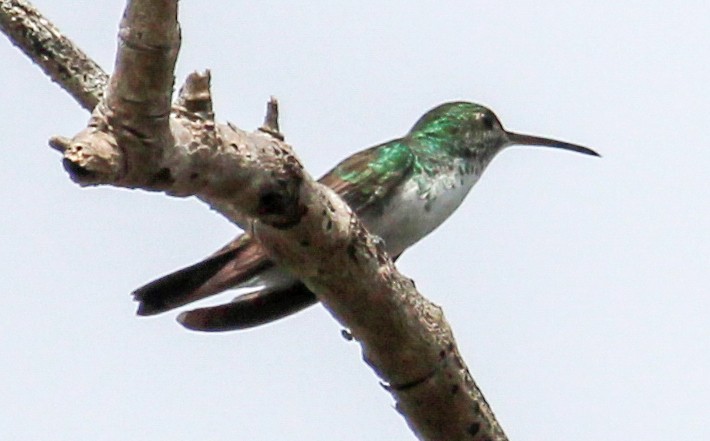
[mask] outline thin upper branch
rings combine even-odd
[[[40,14],[30,2],[22,0],[0,0],[0,28],[7,37],[48,75],[50,79],[62,87],[85,109],[90,111],[99,103],[108,82],[108,76],[102,69],[67,38],[50,22]]]
[[[64,164],[73,180],[82,185],[104,184],[158,191],[180,196],[195,195],[234,222],[249,229],[278,263],[302,280],[361,344],[364,358],[380,376],[396,400],[398,410],[421,440],[503,440],[507,439],[460,356],[451,331],[440,308],[422,297],[409,279],[399,274],[379,241],[373,238],[346,204],[333,191],[313,181],[279,134],[274,102],[260,131],[247,132],[230,125],[215,124],[209,87],[209,73],[191,75],[168,114],[174,62],[179,44],[176,0],[129,0],[121,27],[116,72],[112,75],[105,99],[96,106],[88,126],[72,138],[54,137],[51,145],[64,153]],[[3,1],[2,15],[20,5],[28,9],[28,3]],[[69,43],[56,31],[51,37]],[[54,80],[73,84],[77,80],[59,78]],[[33,60],[41,51],[28,51]],[[2,23],[13,22],[6,17],[0,17]],[[82,95],[68,87],[72,96]],[[86,84],[85,94],[93,95]]]

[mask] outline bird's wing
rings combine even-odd
[[[134,298],[139,302],[138,315],[151,315],[160,313],[243,284],[259,273],[273,266],[262,246],[244,233],[209,257],[200,262],[162,277],[134,291]],[[360,212],[385,196],[411,174],[415,157],[403,142],[396,140],[362,151],[344,160],[320,179],[321,183],[330,187],[343,198],[355,212]],[[217,307],[203,308],[182,313],[179,321],[189,328],[210,331],[238,329],[254,326],[274,320],[302,309],[316,302],[315,296],[301,282],[282,289],[266,289],[238,297],[231,303]]]
[[[357,213],[361,212],[384,198],[412,174],[415,162],[415,157],[411,150],[400,138],[386,143],[375,146],[357,153],[344,160],[322,177],[319,182],[331,188]]]
[[[207,332],[217,332],[244,329],[268,323],[299,311],[317,302],[316,296],[300,281],[292,285],[273,290],[264,289],[237,297],[233,302],[216,306],[205,307],[183,312],[178,317],[178,321],[188,329]]]

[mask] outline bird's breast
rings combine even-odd
[[[375,210],[371,210],[361,214],[361,218],[370,232],[382,238],[390,255],[397,255],[430,233],[445,221],[460,205],[480,175],[476,173],[463,174],[452,172],[438,175],[434,178],[424,175],[416,175],[406,181],[388,200],[384,205]]]

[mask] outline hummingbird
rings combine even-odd
[[[587,147],[552,139],[507,131],[493,112],[484,106],[469,102],[449,102],[436,107],[421,116],[405,136],[368,148],[345,159],[322,177],[319,182],[333,189],[359,217],[368,231],[381,239],[390,256],[395,260],[407,249],[436,229],[457,209],[494,157],[506,147],[515,145],[552,147],[594,156],[601,156]],[[317,298],[301,281],[271,260],[262,245],[245,232],[204,260],[160,278],[134,291],[134,299],[139,302],[138,315],[154,315],[233,288],[251,290],[226,304],[195,309],[181,313],[177,319],[186,328],[201,331],[225,331],[243,329],[274,321],[317,303]]]

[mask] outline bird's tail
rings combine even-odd
[[[269,259],[260,244],[246,235],[239,237],[225,247],[203,261],[160,278],[134,291],[134,298],[139,302],[138,315],[155,315],[229,289],[248,286],[255,277],[263,274],[275,266]],[[230,303],[212,307],[200,308],[182,313],[177,317],[181,324],[192,330],[215,332],[249,328],[276,320],[299,311],[316,303],[318,299],[303,283],[294,279],[266,285],[259,291],[239,296]],[[393,257],[394,262],[398,259],[398,255]]]
[[[273,266],[259,243],[253,240],[246,235],[242,235],[228,245],[209,257],[193,265],[162,277],[139,288],[133,292],[134,299],[139,302],[137,313],[144,316],[158,314],[189,303],[221,292],[245,284],[257,274]]]

